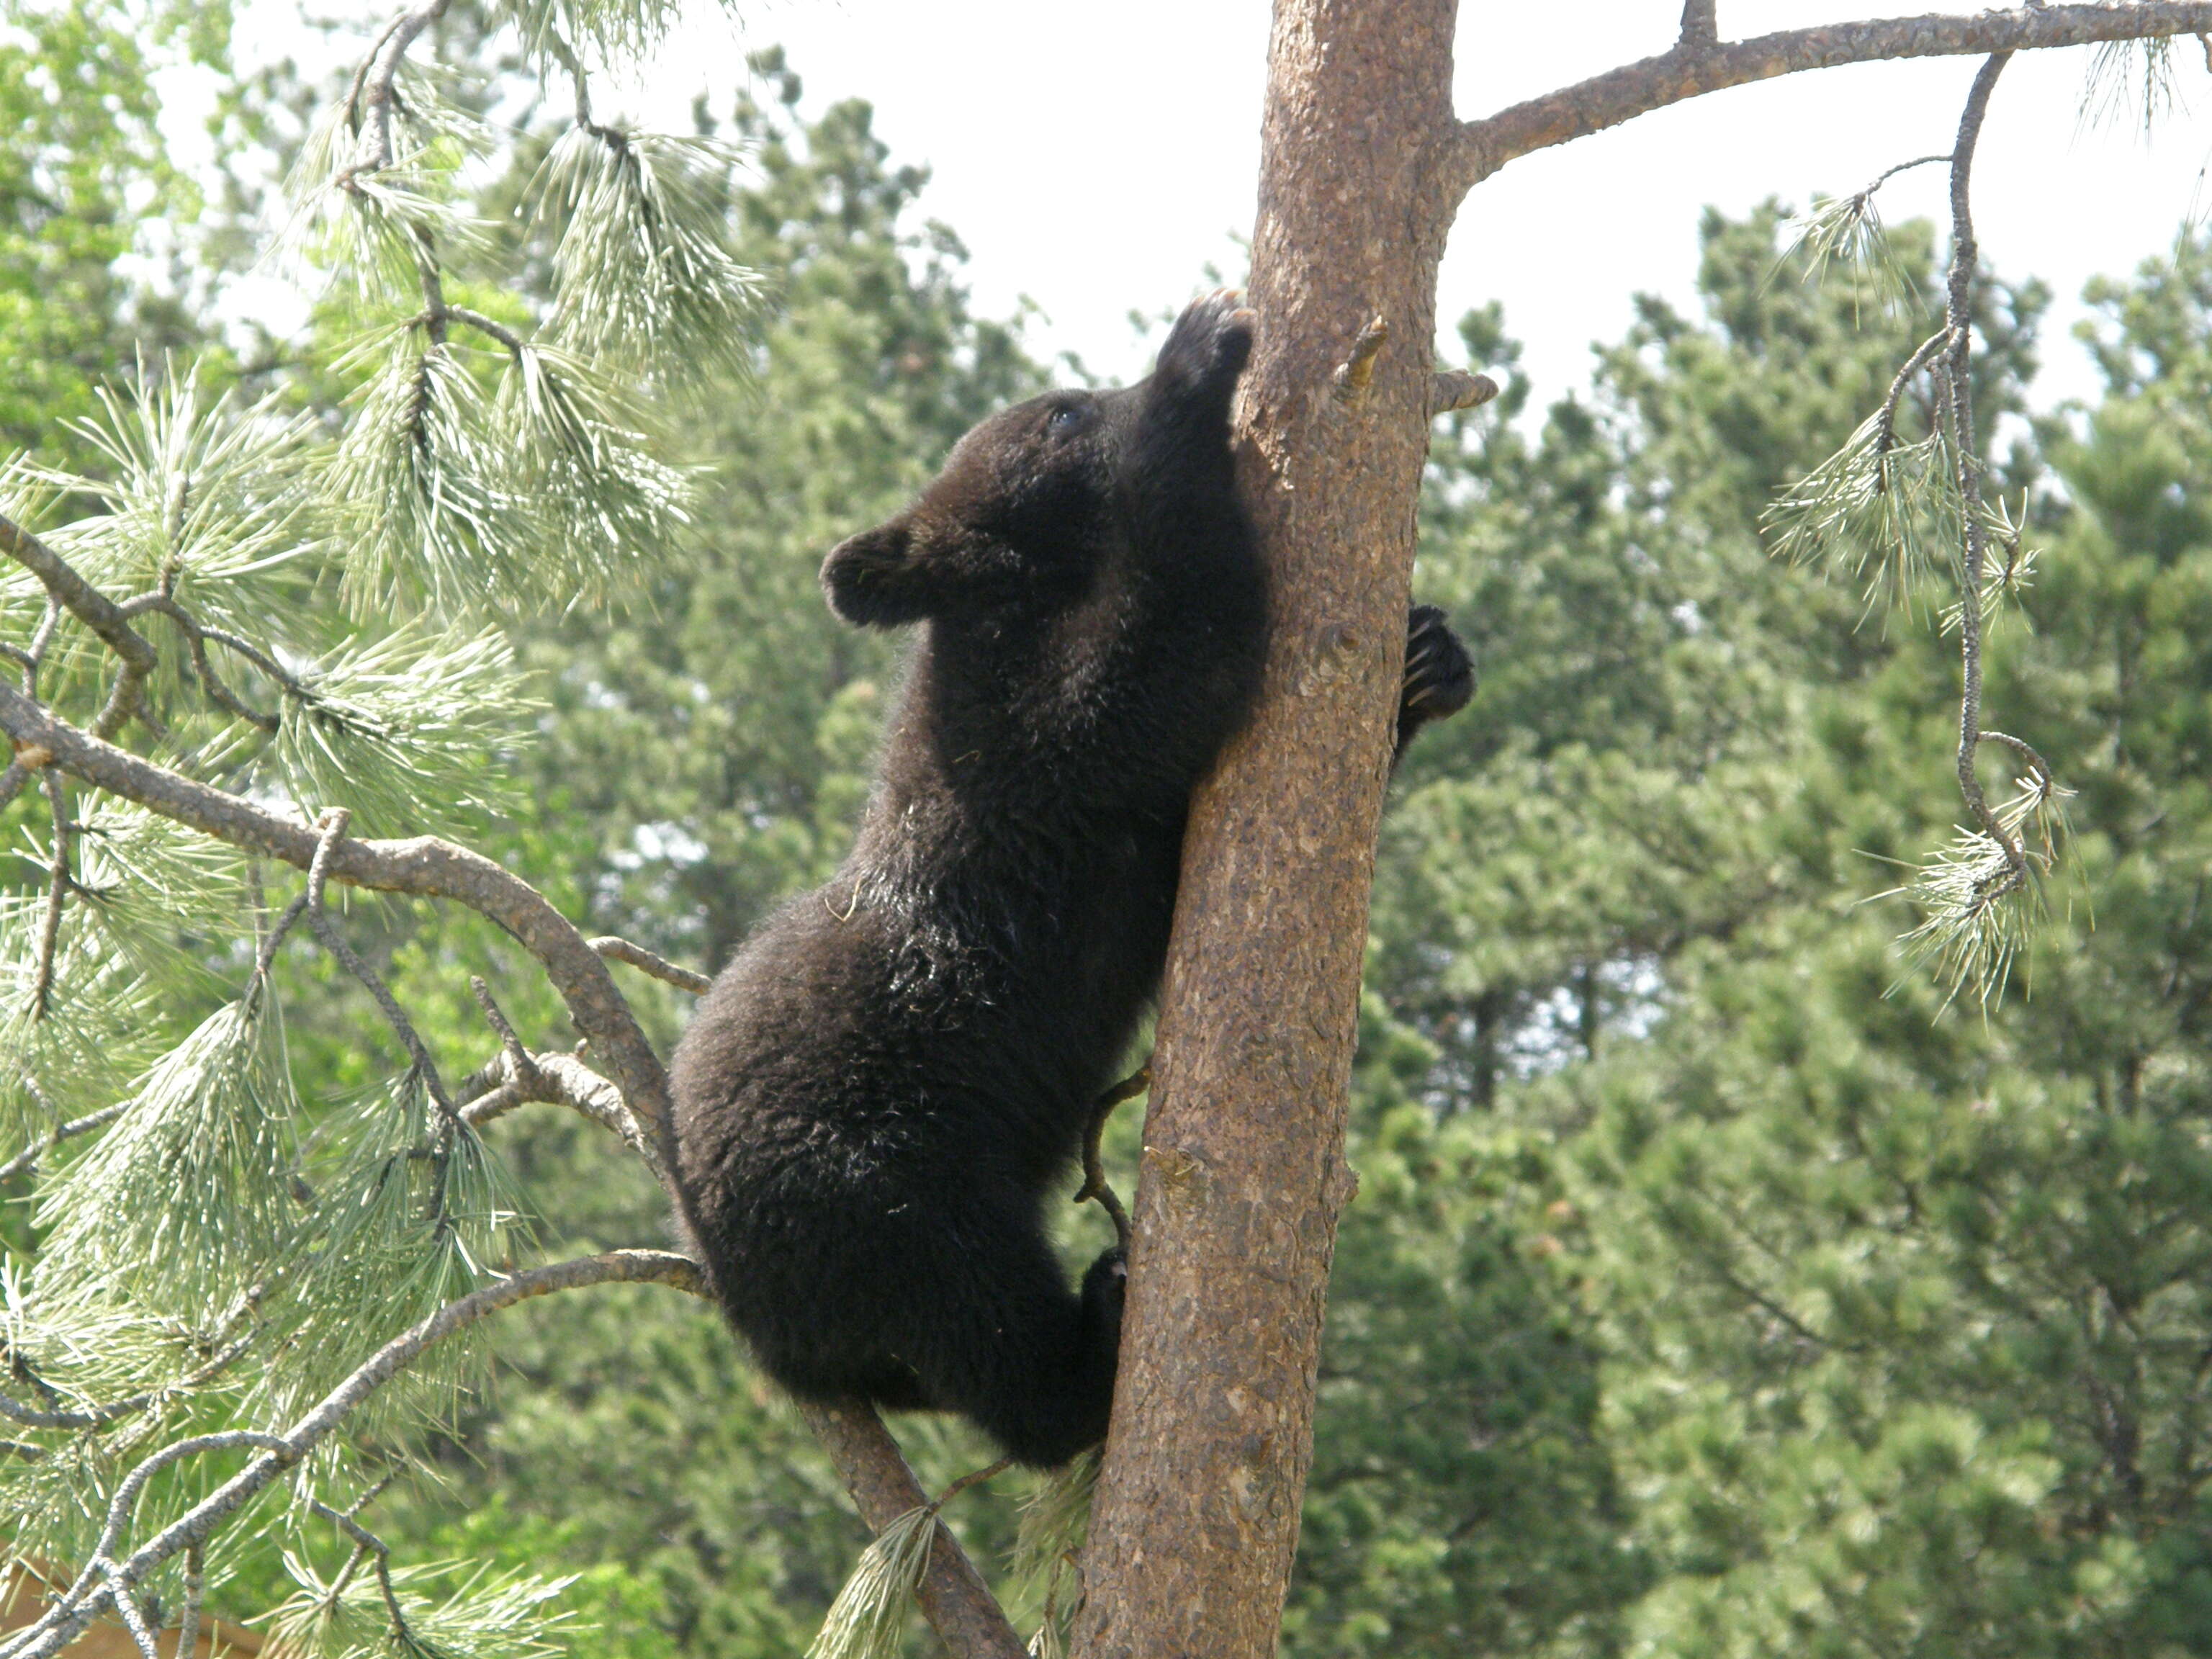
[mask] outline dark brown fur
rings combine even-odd
[[[908,510],[833,550],[822,574],[833,609],[855,623],[922,626],[855,847],[834,880],[774,914],[714,982],[685,1036],[674,1067],[685,1215],[731,1320],[778,1382],[805,1398],[860,1395],[886,1407],[961,1411],[1025,1463],[1055,1465],[1103,1437],[1115,1374],[1123,1269],[1109,1250],[1072,1292],[1044,1231],[1042,1201],[1077,1152],[1091,1103],[1123,1062],[1164,963],[1188,793],[1249,709],[1265,644],[1265,582],[1231,477],[1228,404],[1250,348],[1251,315],[1221,294],[1195,302],[1176,324],[1151,379],[1122,391],[1054,392],[1003,411],[971,431]],[[1416,609],[1399,737],[1467,701],[1472,676],[1439,612]]]

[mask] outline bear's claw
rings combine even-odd
[[[1447,625],[1445,613],[1438,607],[1421,604],[1410,608],[1401,709],[1419,711],[1425,719],[1444,718],[1465,707],[1474,694],[1476,681],[1472,662],[1463,646]]]

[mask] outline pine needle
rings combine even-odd
[[[137,1081],[125,1111],[88,1151],[52,1181],[38,1211],[37,1225],[51,1229],[43,1261],[65,1284],[118,1286],[157,1307],[213,1317],[267,1271],[290,1234],[293,1214],[284,1182],[296,1109],[270,998],[258,988],[216,1012]]]
[[[1914,286],[1890,242],[1875,198],[1877,185],[1850,195],[1815,198],[1811,211],[1800,218],[1777,266],[1802,257],[1807,285],[1821,287],[1830,280],[1832,269],[1840,266],[1850,282],[1856,322],[1863,295],[1885,312],[1900,310],[1917,299]]]
[[[546,332],[553,341],[586,357],[614,359],[640,373],[680,380],[709,369],[741,376],[750,368],[750,325],[758,303],[758,279],[737,260],[727,242],[726,179],[735,153],[718,141],[575,126],[556,141],[534,185],[539,219],[563,219],[553,260],[557,301]]]
[[[1773,555],[1795,563],[1821,566],[1862,581],[1868,607],[1908,609],[1916,603],[1936,565],[1937,548],[1949,557],[1959,509],[1948,449],[1936,434],[1910,443],[1896,441],[1890,421],[1879,412],[1863,422],[1842,448],[1790,488],[1762,515]]]
[[[2077,125],[2083,130],[2127,125],[2137,125],[2147,141],[2160,118],[2181,102],[2176,76],[2172,37],[2155,36],[2099,44],[2094,50],[2078,104]]]
[[[486,1568],[450,1560],[391,1568],[391,1600],[373,1567],[365,1565],[326,1578],[305,1559],[288,1551],[283,1559],[297,1589],[267,1617],[274,1635],[266,1651],[270,1659],[549,1659],[574,1650],[574,1615],[547,1606],[574,1581],[573,1577],[546,1580],[522,1572],[494,1573]]]
[[[888,1523],[867,1547],[828,1613],[823,1626],[807,1651],[806,1659],[896,1659],[939,1522],[936,1507],[926,1504],[906,1512]]]

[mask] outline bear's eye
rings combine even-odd
[[[1086,411],[1081,405],[1064,405],[1053,410],[1048,418],[1048,430],[1055,434],[1065,434],[1074,430],[1083,423]]]

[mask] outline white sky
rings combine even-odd
[[[1206,262],[1236,272],[1253,217],[1268,9],[1264,0],[741,0],[741,23],[702,11],[656,65],[641,113],[678,119],[700,86],[727,86],[749,46],[781,42],[805,82],[805,109],[849,94],[868,98],[896,157],[935,169],[925,204],[968,242],[975,298],[988,312],[1006,313],[1024,295],[1042,309],[1032,337],[1045,350],[1075,349],[1095,372],[1125,379],[1146,367],[1126,313],[1174,307],[1199,284]],[[1470,305],[1501,299],[1540,405],[1588,379],[1590,342],[1620,336],[1638,290],[1690,300],[1699,210],[1710,204],[1739,213],[1771,193],[1802,207],[1814,192],[1854,190],[1893,161],[1948,149],[1975,58],[1820,71],[1702,98],[1510,166],[1471,193],[1443,270],[1440,319],[1447,331]],[[2060,296],[2045,349],[2045,398],[2089,394],[2096,382],[2068,332],[2082,283],[2094,273],[2128,271],[2212,204],[2212,77],[2192,40],[2177,49],[2184,98],[2147,148],[2137,129],[2076,131],[2087,52],[2032,54],[2014,61],[1996,94],[1978,167],[1977,223],[1984,253],[2007,275],[2039,274]],[[1473,117],[1667,46],[1680,18],[1680,0],[1558,0],[1534,4],[1464,0],[1457,51],[1459,113]],[[1732,37],[1865,15],[1859,8],[1796,0],[1723,3],[1720,25]],[[1891,221],[1942,210],[1941,168],[1895,179],[1881,198]]]
[[[805,112],[848,95],[869,99],[895,160],[934,169],[923,210],[954,227],[974,252],[969,281],[987,315],[1033,301],[1032,346],[1079,353],[1095,373],[1126,380],[1146,366],[1127,313],[1173,307],[1200,284],[1206,263],[1236,273],[1253,215],[1267,17],[1267,0],[742,0],[739,21],[699,0],[694,16],[628,93],[612,95],[648,124],[684,127],[696,92],[725,108],[748,49],[781,42],[805,82]],[[1814,192],[1854,190],[1893,161],[1947,149],[1976,59],[1956,58],[1814,72],[1709,96],[1510,165],[1468,198],[1443,271],[1440,318],[1446,333],[1470,305],[1499,298],[1540,406],[1588,380],[1590,342],[1619,337],[1638,290],[1690,301],[1699,210],[1709,203],[1738,214],[1770,194],[1802,207]],[[2212,79],[2193,40],[2177,47],[2182,99],[2148,145],[2134,125],[2083,130],[2076,116],[2087,52],[2030,53],[2014,61],[1996,94],[1977,169],[1976,222],[1985,255],[2007,276],[2041,275],[2059,296],[2046,337],[2041,401],[2093,393],[2095,377],[2069,332],[2087,276],[2128,271],[2212,207]],[[1471,117],[1665,47],[1680,18],[1680,0],[1464,1],[1457,52],[1459,112]],[[1723,1],[1720,26],[1732,37],[1865,15],[1854,7],[1802,0]],[[1941,168],[1899,178],[1881,198],[1889,221],[1941,211]]]

